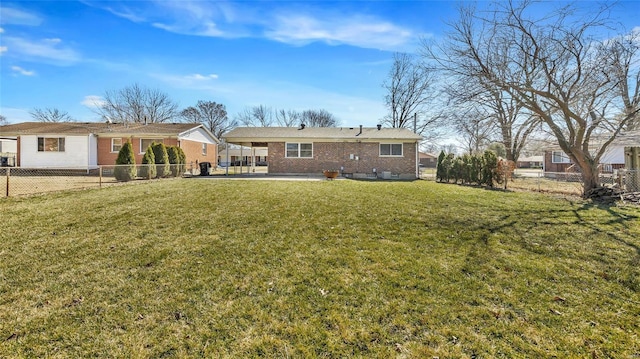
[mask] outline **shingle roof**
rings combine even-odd
[[[306,127],[303,129],[292,127],[238,127],[226,133],[222,137],[230,142],[235,141],[243,141],[266,142],[281,139],[317,139],[340,140],[409,140],[413,141],[422,139],[422,137],[405,128],[382,128],[379,130],[376,128],[362,128],[362,134],[359,127]]]
[[[114,135],[118,134],[125,135],[177,135],[187,131],[201,126],[200,124],[186,123],[153,123],[147,124],[133,123],[125,125],[120,123],[111,123],[87,122],[85,123],[73,122],[49,123],[43,122],[25,122],[0,126],[0,135],[7,136],[32,135],[39,134],[55,134],[59,135],[70,134],[88,134],[93,133],[99,135]]]
[[[619,135],[617,139],[613,143],[618,146],[640,147],[640,130],[633,131],[628,131]]]

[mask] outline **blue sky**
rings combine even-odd
[[[333,1],[314,2],[270,1],[214,2],[194,1],[3,1],[0,5],[0,112],[11,122],[31,121],[28,110],[49,107],[63,110],[79,121],[96,121],[100,119],[91,109],[106,91],[119,89],[135,83],[164,91],[183,108],[202,100],[224,103],[231,117],[248,106],[264,105],[279,109],[325,109],[333,113],[343,126],[375,126],[386,113],[382,84],[391,66],[393,53],[417,51],[421,37],[440,39],[443,35],[443,21],[455,18],[456,3],[448,1]],[[630,28],[639,25],[640,5],[635,2],[623,2],[615,15]]]

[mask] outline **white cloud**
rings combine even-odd
[[[207,90],[213,88],[211,84],[210,85],[211,80],[216,80],[220,77],[216,74],[203,75],[196,73],[197,74],[184,75],[164,74],[154,73],[149,75],[152,77],[158,79],[170,85],[171,86],[189,89]]]
[[[4,29],[0,27],[0,34],[3,33],[4,33]]]
[[[249,37],[266,39],[296,45],[304,45],[314,42],[322,42],[332,45],[349,45],[358,47],[388,50],[405,50],[413,48],[421,34],[375,15],[362,14],[350,9],[343,12],[336,10],[329,11],[306,4],[302,5],[291,5],[287,2],[277,3],[245,2],[238,3],[193,1],[182,0],[178,1],[130,2],[125,5],[111,3],[103,9],[117,16],[136,22],[147,23],[154,27],[170,32],[188,35],[231,38]],[[103,3],[95,3],[95,7],[101,7]]]
[[[102,107],[105,103],[105,101],[103,97],[96,95],[88,95],[84,97],[83,101],[81,101],[81,104],[87,107],[92,108],[97,108]]]
[[[17,66],[12,66],[11,69],[16,73],[26,76],[32,76],[36,74],[35,71],[26,70],[21,67]]]
[[[187,79],[191,79],[199,81],[204,81],[214,79],[218,79],[218,75],[216,74],[203,75],[195,73],[197,74],[195,74],[189,75],[184,77]]]
[[[382,21],[372,17],[356,15],[350,16],[316,18],[308,15],[290,15],[284,14],[277,17],[273,28],[265,33],[267,37],[277,41],[294,44],[305,44],[316,41],[320,41],[330,44],[345,44],[360,47],[382,49],[391,49],[399,47],[415,38],[415,36],[410,30],[402,28],[386,21]]]
[[[4,37],[4,41],[8,48],[11,48],[11,55],[17,57],[50,60],[55,62],[68,64],[80,61],[81,57],[76,51],[69,47],[62,45],[62,40],[58,39],[51,39],[33,40],[20,37],[8,37]]]
[[[18,25],[37,26],[42,23],[42,19],[38,15],[24,11],[19,9],[2,6],[0,6],[0,24],[9,24]]]
[[[8,51],[8,47],[6,46],[0,46],[0,54],[2,54],[4,52]]]

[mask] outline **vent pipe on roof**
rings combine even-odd
[[[381,124],[377,124],[377,129],[378,131],[381,130],[382,125]]]
[[[305,129],[306,125],[303,123],[301,123],[300,126],[299,130],[301,130]]]
[[[360,136],[358,135],[362,134],[363,129],[363,125],[360,125],[359,128],[359,133],[355,136]]]

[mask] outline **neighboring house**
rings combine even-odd
[[[540,155],[541,156],[534,156],[520,157],[517,162],[516,165],[517,168],[543,168],[543,166],[544,156]]]
[[[618,136],[609,146],[605,154],[600,161],[600,167],[602,172],[612,172],[615,170],[623,168],[630,168],[629,160],[631,155],[631,150],[640,148],[640,131],[629,131]],[[572,171],[576,170],[576,167],[569,157],[561,150],[558,148],[556,149],[551,149],[545,152],[544,163],[544,170],[551,173]]]
[[[624,158],[625,168],[635,170],[640,169],[640,129],[635,131],[629,131],[621,135],[614,141],[614,145],[618,148],[624,148],[623,154]]]
[[[215,164],[217,157],[217,146],[219,142],[212,133],[200,124],[153,123],[149,124],[91,123],[66,122],[62,123],[26,122],[0,126],[0,137],[14,136],[17,140],[17,166],[32,168],[63,167],[68,168],[91,168],[101,165],[114,165],[119,151],[123,144],[131,141],[137,163],[141,163],[146,148],[153,142],[161,142],[168,146],[179,146],[185,152],[187,164],[207,161]]]
[[[223,136],[227,143],[251,147],[268,148],[268,174],[321,174],[323,170],[339,170],[345,176],[357,178],[375,177],[388,178],[415,179],[419,176],[418,144],[423,138],[407,129],[391,128],[335,127],[313,128],[302,125],[298,128],[290,127],[241,127],[231,130]]]
[[[13,137],[0,137],[0,167],[13,167],[16,165],[17,155],[17,138]]]
[[[267,148],[260,148],[256,147],[252,148],[244,148],[230,148],[228,150],[220,150],[218,157],[218,165],[223,165],[227,163],[231,165],[239,165],[241,161],[243,165],[247,165],[266,166],[268,163],[268,152]]]
[[[437,156],[429,153],[419,152],[419,160],[420,166],[429,168],[433,168],[437,167]]]

